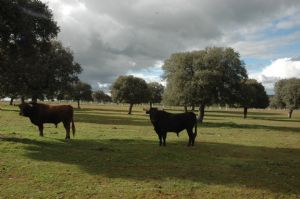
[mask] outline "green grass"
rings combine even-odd
[[[0,110],[0,198],[300,198],[300,112],[296,110],[292,119],[287,119],[287,113],[283,111],[259,110],[250,110],[248,119],[243,119],[241,110],[227,110],[207,109],[204,124],[198,126],[198,136],[194,147],[187,147],[188,137],[186,132],[182,132],[178,138],[173,132],[168,134],[167,147],[159,147],[157,137],[147,115],[142,110],[143,106],[134,106],[133,115],[127,115],[128,106],[116,105],[82,105],[82,109],[75,111],[76,136],[69,144],[64,141],[65,133],[62,123],[57,129],[51,124],[47,124],[44,131],[45,137],[39,137],[37,127],[31,124],[28,118],[19,116],[17,108],[1,103]]]

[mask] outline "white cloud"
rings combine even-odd
[[[262,72],[254,74],[250,74],[250,78],[252,78],[256,79],[263,84],[268,92],[268,93],[273,94],[274,90],[273,92],[275,82],[281,79],[291,78],[296,77],[296,78],[300,78],[300,61],[294,60],[291,58],[282,58],[274,61],[268,66],[265,67],[262,71]]]

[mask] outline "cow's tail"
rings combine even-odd
[[[75,127],[73,118],[73,116],[71,121],[72,123],[72,132],[74,138],[75,135]]]

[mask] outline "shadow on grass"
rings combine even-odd
[[[19,112],[19,110],[11,109],[6,109],[0,108],[0,113],[1,111],[10,112]]]
[[[238,124],[231,122],[214,123],[212,122],[205,122],[201,125],[204,127],[213,128],[221,128],[223,127],[228,128],[232,128],[249,129],[262,129],[272,131],[281,131],[283,132],[288,131],[298,133],[300,133],[300,128],[294,127],[275,126],[260,125],[254,124]]]
[[[167,147],[159,147],[157,142],[145,140],[119,139],[101,140],[97,141],[93,140],[72,140],[70,144],[63,141],[51,140],[41,141],[17,138],[1,138],[4,142],[20,143],[24,144],[26,152],[25,156],[35,160],[50,162],[55,162],[78,165],[84,171],[93,175],[102,175],[111,178],[119,178],[140,180],[144,181],[149,180],[164,180],[168,179],[181,180],[186,180],[210,184],[234,186],[234,185],[269,190],[275,193],[291,193],[300,194],[300,171],[298,167],[300,164],[300,149],[273,148],[237,145],[221,143],[196,143],[196,147],[185,147],[186,143],[180,142],[174,143],[170,142]]]

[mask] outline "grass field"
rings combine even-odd
[[[259,110],[249,110],[248,119],[243,119],[241,110],[227,110],[208,109],[204,123],[198,127],[198,136],[194,147],[187,147],[188,135],[183,131],[178,138],[175,133],[168,133],[167,147],[159,147],[157,137],[147,115],[143,111],[141,106],[134,106],[133,115],[127,115],[128,106],[116,105],[82,105],[82,109],[75,111],[76,136],[69,144],[64,141],[65,133],[62,123],[56,128],[52,124],[47,124],[44,130],[45,137],[39,137],[37,127],[31,124],[28,118],[19,116],[17,107],[1,103],[0,110],[0,198],[177,198],[300,198],[300,111],[295,111],[292,119],[287,119],[287,113],[283,111]]]

